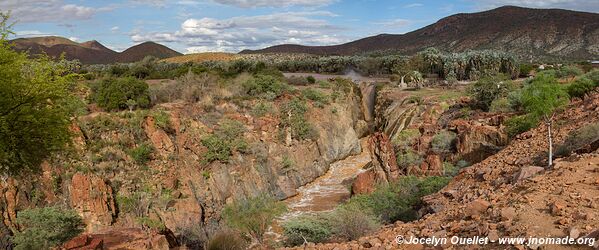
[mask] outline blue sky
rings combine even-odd
[[[121,51],[133,45],[146,41],[159,42],[183,53],[214,51],[238,52],[243,49],[254,49],[284,43],[312,45],[325,45],[338,44],[381,33],[402,34],[429,25],[446,16],[457,13],[482,11],[505,5],[513,5],[538,8],[561,8],[591,12],[599,12],[599,0],[121,0],[0,0],[0,12],[10,10],[16,24],[14,29],[18,37],[25,37],[54,35],[66,37],[79,42],[97,40],[111,49]]]

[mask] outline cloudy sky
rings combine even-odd
[[[10,11],[16,24],[13,29],[19,37],[56,35],[66,37],[78,42],[97,40],[111,49],[121,51],[133,45],[146,41],[159,42],[183,53],[214,51],[237,52],[244,49],[255,49],[278,44],[289,43],[311,45],[326,45],[337,44],[376,34],[385,33],[401,34],[423,27],[451,14],[485,10],[504,5],[513,5],[540,8],[561,8],[591,12],[599,12],[599,0],[121,0],[0,0],[0,12]]]

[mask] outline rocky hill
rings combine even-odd
[[[85,64],[107,64],[121,62],[133,62],[141,60],[146,56],[153,56],[162,59],[181,55],[181,54],[165,46],[156,43],[150,42],[143,43],[132,47],[120,53],[111,50],[95,40],[81,43],[74,42],[66,38],[50,36],[51,37],[21,38],[12,40],[15,49],[19,51],[28,51],[31,55],[35,55],[45,53],[52,57],[60,57],[63,53],[68,60],[77,59]]]
[[[324,55],[350,55],[360,53],[383,50],[393,50],[406,54],[412,54],[429,47],[435,47],[439,49],[454,52],[460,52],[468,50],[495,49],[509,51],[519,55],[527,55],[524,59],[547,58],[596,59],[599,55],[599,14],[557,9],[535,9],[506,6],[484,12],[452,15],[426,27],[402,35],[385,34],[369,37],[341,45],[326,46],[281,45],[253,51],[247,50],[240,53],[304,53]]]
[[[442,191],[424,198],[426,205],[420,212],[426,215],[419,220],[408,223],[397,222],[382,229],[373,235],[352,242],[337,244],[309,244],[306,249],[426,249],[424,244],[397,244],[396,240],[399,235],[406,240],[412,237],[423,237],[450,238],[454,236],[465,237],[488,237],[491,242],[483,249],[504,249],[511,247],[518,249],[525,249],[525,245],[529,244],[530,249],[536,249],[540,245],[531,243],[498,245],[498,239],[504,237],[541,237],[599,238],[599,209],[598,191],[599,183],[599,151],[595,145],[569,157],[557,159],[553,169],[538,167],[537,156],[545,154],[547,148],[546,127],[541,126],[519,136],[500,152],[475,165],[464,169]],[[563,143],[568,134],[585,126],[599,121],[599,93],[582,101],[573,102],[568,110],[555,119],[561,122],[555,133],[556,144]],[[568,249],[573,246],[563,245],[548,249]],[[450,243],[439,245],[443,248],[452,247]],[[599,244],[594,240],[596,250]]]

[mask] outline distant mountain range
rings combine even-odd
[[[457,14],[442,19],[435,23],[420,29],[401,35],[383,34],[366,38],[340,45],[326,46],[279,45],[259,50],[245,50],[240,53],[304,53],[322,55],[350,55],[367,52],[387,50],[392,50],[405,54],[413,54],[429,47],[435,47],[441,50],[452,52],[460,52],[468,50],[497,49],[511,52],[525,59],[553,58],[574,59],[599,59],[599,14],[557,9],[534,9],[510,6],[505,6],[487,11],[468,14]]]
[[[19,51],[27,51],[32,55],[44,53],[52,57],[58,57],[64,53],[67,59],[77,59],[85,64],[107,64],[120,62],[125,63],[138,61],[147,56],[153,56],[162,59],[182,55],[182,54],[167,47],[153,42],[147,42],[131,47],[120,53],[112,50],[104,46],[100,43],[96,41],[91,41],[80,43],[75,42],[63,37],[50,36],[48,37],[22,38],[12,40],[15,49]]]

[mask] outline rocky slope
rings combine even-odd
[[[517,55],[527,55],[527,59],[549,58],[594,59],[599,56],[599,14],[556,9],[533,9],[510,6],[506,6],[484,12],[452,15],[426,27],[401,35],[383,34],[362,39],[341,45],[326,46],[281,45],[254,51],[245,51],[241,53],[303,53],[323,55],[347,55],[380,50],[395,50],[403,54],[412,54],[430,47],[452,52],[460,52],[468,50],[497,49],[512,52]]]
[[[303,249],[422,249],[429,246],[421,244],[396,244],[396,236],[403,236],[405,240],[411,237],[487,237],[492,241],[489,245],[478,246],[487,249],[504,249],[508,247],[537,249],[540,245],[526,242],[522,244],[500,245],[496,241],[501,237],[568,237],[575,238],[585,237],[597,238],[599,234],[598,206],[599,188],[599,150],[586,154],[556,160],[555,167],[546,170],[543,156],[547,153],[546,126],[540,127],[520,135],[504,149],[481,162],[463,170],[441,191],[425,198],[427,207],[421,211],[425,216],[417,221],[387,226],[375,234],[352,242],[337,244],[312,244]],[[568,110],[556,117],[555,142],[560,145],[570,132],[591,123],[599,122],[599,93],[584,100],[572,103]],[[570,249],[572,245],[552,245],[549,249]],[[466,247],[449,243],[438,247]]]
[[[32,55],[36,55],[44,53],[52,57],[59,57],[64,53],[66,59],[71,60],[77,59],[84,64],[107,64],[120,62],[125,63],[138,61],[147,56],[153,56],[162,59],[182,55],[182,54],[162,45],[150,42],[140,44],[132,47],[120,53],[112,50],[95,41],[91,41],[80,43],[75,42],[65,38],[51,36],[49,37],[19,38],[11,41],[17,51],[27,51]]]

